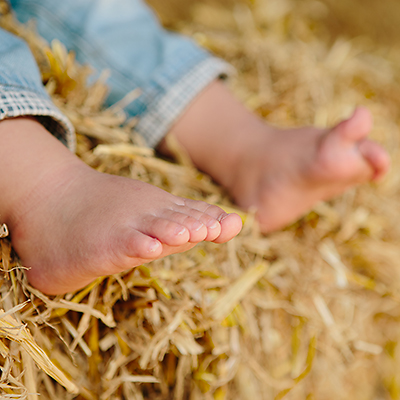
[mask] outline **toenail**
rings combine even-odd
[[[184,227],[180,226],[176,228],[175,231],[175,235],[178,235],[176,236],[184,234],[186,232],[186,228]]]
[[[226,218],[229,214],[228,214],[224,213],[226,214],[222,214],[218,217],[218,221],[220,222]]]
[[[218,222],[214,220],[215,221],[210,221],[207,223],[207,227],[210,229],[216,229],[219,225],[219,223]]]
[[[160,242],[157,240],[153,240],[149,247],[149,251],[151,252],[155,252],[160,246]]]
[[[198,231],[205,225],[199,221],[197,221],[193,223],[192,228],[196,231]]]

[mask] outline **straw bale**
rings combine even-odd
[[[263,237],[254,221],[254,212],[240,212],[245,225],[239,237],[224,245],[204,243],[183,254],[174,255],[117,275],[101,278],[79,291],[62,296],[47,296],[27,284],[24,271],[9,243],[7,227],[1,226],[0,347],[0,392],[3,399],[210,399],[398,399],[400,395],[400,272],[399,112],[400,88],[399,48],[394,42],[395,31],[376,25],[369,39],[362,24],[355,23],[359,9],[345,1],[245,0],[189,2],[170,0],[175,7],[168,7],[164,1],[152,0],[167,26],[182,31],[234,65],[239,73],[228,83],[242,101],[270,123],[288,127],[307,124],[327,127],[350,114],[355,105],[366,105],[376,118],[372,136],[388,149],[393,161],[392,171],[382,183],[355,188],[333,201],[317,204],[309,214],[283,231]],[[196,170],[176,143],[177,163],[157,158],[134,132],[135,120],[126,120],[122,107],[138,94],[133,92],[111,108],[102,107],[107,91],[107,70],[93,85],[86,85],[91,67],[78,65],[59,41],[48,45],[34,33],[32,24],[18,25],[0,1],[1,25],[27,39],[38,61],[45,85],[55,102],[74,123],[78,133],[78,155],[96,170],[147,181],[178,195],[209,201],[235,211],[225,193],[208,177]],[[362,13],[373,19],[364,6]],[[379,32],[386,32],[381,42]]]

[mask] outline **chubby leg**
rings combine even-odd
[[[170,132],[186,149],[198,168],[208,173],[228,190],[238,205],[246,209],[253,206],[257,208],[257,215],[262,231],[266,233],[283,227],[301,216],[320,200],[326,200],[342,193],[352,186],[372,180],[377,180],[385,174],[389,167],[389,158],[386,152],[377,144],[366,138],[372,127],[371,114],[365,108],[358,108],[352,117],[329,130],[309,128],[282,130],[267,125],[237,102],[221,82],[214,82],[199,96]],[[160,144],[160,151],[168,153],[166,140]]]
[[[113,274],[170,254],[185,251],[203,240],[221,243],[229,240],[241,230],[240,217],[235,214],[227,214],[215,206],[174,196],[160,189],[139,181],[100,173],[88,167],[54,138],[35,120],[28,118],[16,118],[0,122],[0,149],[2,166],[0,170],[0,186],[1,190],[0,209],[2,221],[8,224],[13,245],[25,266],[29,267],[28,278],[32,285],[49,294],[58,294],[80,288],[99,276]]]

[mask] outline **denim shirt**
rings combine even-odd
[[[149,146],[156,146],[193,99],[209,84],[216,78],[229,74],[231,67],[223,61],[211,55],[188,38],[163,30],[151,10],[140,0],[71,0],[65,1],[43,0],[9,0],[18,19],[22,22],[35,18],[39,34],[48,41],[58,38],[69,49],[75,51],[77,60],[82,63],[87,63],[94,67],[98,73],[107,68],[112,72],[109,80],[110,92],[106,103],[113,104],[135,88],[140,88],[141,95],[124,109],[128,115],[138,117],[138,123],[135,128],[145,139]],[[47,128],[72,148],[74,141],[71,125],[52,104],[41,84],[39,72],[27,47],[21,40],[0,29],[0,119],[20,115],[39,115]],[[64,133],[54,132],[54,127],[49,129],[49,118],[56,122],[52,124],[61,128]]]

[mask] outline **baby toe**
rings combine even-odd
[[[224,243],[230,240],[237,235],[240,231],[242,227],[242,221],[239,215],[234,213],[228,214],[224,213],[226,214],[220,219],[221,231],[220,235],[213,241],[216,243]]]
[[[188,215],[197,220],[201,222],[205,226],[206,232],[206,236],[202,239],[208,241],[213,241],[220,235],[221,231],[221,227],[218,219],[222,214],[226,214],[219,207],[213,206],[203,202],[189,201],[188,205],[183,206],[179,206],[178,212]],[[220,213],[213,211],[214,207],[220,210]],[[209,207],[211,209],[209,213],[208,211]]]
[[[202,214],[206,215],[214,219],[215,220],[219,221],[226,213],[223,209],[215,205],[209,204],[205,202],[188,199],[185,199],[185,205],[190,208],[198,211]]]
[[[376,181],[383,177],[387,173],[389,169],[390,163],[390,159],[387,153],[379,144],[369,140],[363,140],[359,145],[359,150],[365,160],[372,169],[373,171],[372,180]]]
[[[188,230],[189,234],[189,242],[193,243],[197,243],[202,241],[206,239],[208,232],[206,225],[203,221],[200,220],[186,212],[170,211],[164,213],[163,217],[171,221],[178,223],[183,226]]]
[[[159,257],[162,252],[162,245],[159,240],[158,240],[130,227],[126,227],[121,230],[118,239],[113,246],[113,250],[114,254],[118,254],[122,252],[119,249],[123,250],[121,256],[126,256],[130,258],[135,258],[147,260],[153,260]]]
[[[178,222],[172,221],[163,217],[151,216],[144,217],[140,225],[139,230],[145,234],[159,240],[163,244],[171,246],[179,246],[184,244],[188,242],[190,238],[190,234],[188,229],[184,226]]]
[[[350,143],[354,143],[363,139],[367,137],[372,127],[372,117],[370,112],[366,108],[362,107],[358,107],[350,118],[346,120],[341,122],[335,127],[331,131],[330,135],[339,135],[341,138],[343,140]]]

